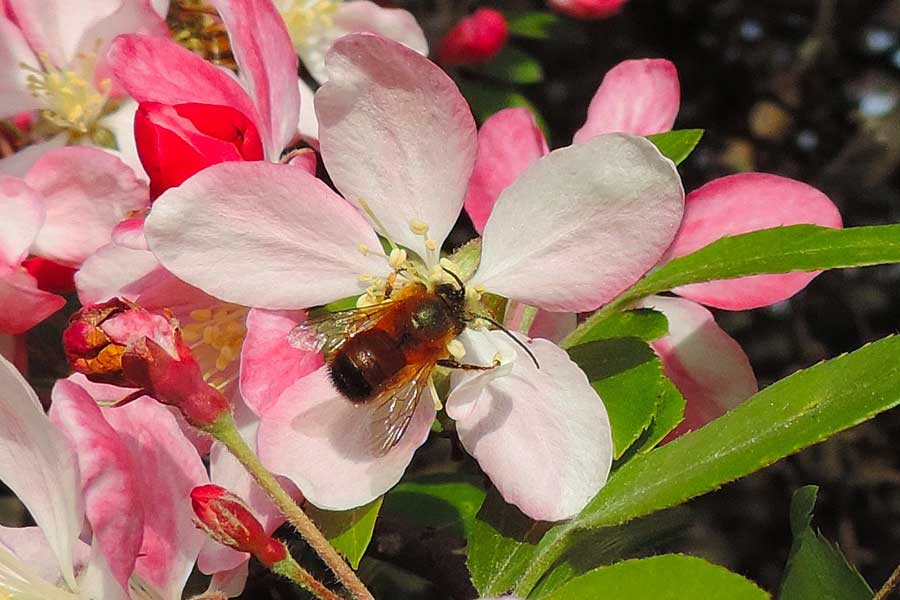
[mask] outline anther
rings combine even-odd
[[[428,239],[425,243],[425,246],[427,250],[433,252],[437,250],[437,245],[436,241],[432,239]]]
[[[429,228],[428,224],[421,221],[417,219],[413,219],[410,223],[409,227],[412,233],[416,235],[423,236],[429,232]]]
[[[447,343],[447,349],[454,358],[459,359],[464,358],[466,351],[464,346],[458,339],[454,339]]]
[[[389,258],[389,263],[393,270],[397,270],[407,262],[407,254],[405,250],[400,248],[393,248],[390,253]]]
[[[369,252],[369,247],[365,244],[359,244],[358,249],[359,251],[363,256],[367,256]]]

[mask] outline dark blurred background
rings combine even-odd
[[[546,119],[553,148],[568,144],[586,116],[586,108],[606,70],[626,58],[665,57],[676,63],[682,83],[682,106],[675,128],[703,128],[707,132],[696,152],[680,167],[687,191],[724,174],[755,169],[800,179],[825,191],[840,208],[847,226],[900,223],[900,0],[631,0],[620,15],[597,23],[566,20],[552,41],[512,40],[540,61],[546,74],[544,83],[519,88]],[[815,523],[838,544],[876,590],[900,561],[900,411],[895,410],[691,504],[691,531],[679,549],[702,555],[752,578],[768,589],[776,591],[790,546],[788,507],[793,490],[807,483],[821,486]],[[826,272],[790,301],[765,309],[738,313],[716,312],[717,321],[746,348],[762,387],[818,361],[847,352],[900,329],[900,266]],[[416,12],[435,44],[450,23],[477,3],[410,0],[396,3]],[[543,9],[542,1],[477,2],[506,10]]]

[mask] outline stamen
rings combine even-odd
[[[462,359],[465,355],[466,351],[464,345],[457,339],[453,339],[447,344],[447,348],[451,355],[457,360]]]
[[[326,39],[334,25],[334,17],[339,5],[339,0],[290,0],[286,2],[275,3],[283,8],[279,8],[294,46],[298,50],[311,51],[321,45],[322,41]]]
[[[380,233],[388,242],[392,249],[398,248],[400,246],[394,242],[387,232],[387,229],[374,213],[370,206],[363,198],[359,198],[357,201],[362,210],[367,214]]]
[[[233,305],[220,305],[196,310],[190,312],[190,322],[182,327],[182,338],[188,343],[200,363],[203,370],[204,379],[212,385],[224,387],[228,382],[223,382],[220,375],[230,367],[239,356],[243,341],[246,334],[245,320],[247,312],[246,308]]]
[[[417,219],[415,219],[410,222],[410,229],[412,233],[418,236],[425,236],[429,232],[429,228],[428,224],[421,221]]]
[[[404,249],[398,248],[393,248],[390,253],[389,258],[389,264],[395,271],[399,269],[404,266],[407,261],[407,253]]]
[[[369,253],[369,247],[365,244],[359,244],[358,249],[360,253],[364,256],[367,256]]]
[[[428,385],[429,383],[429,389],[431,393],[434,405],[436,411],[439,411],[443,409],[443,405],[439,397],[436,387],[434,383],[433,377],[429,376]]]

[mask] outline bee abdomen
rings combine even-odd
[[[406,362],[405,357],[397,342],[391,334],[381,329],[372,329],[352,337],[338,352],[330,366],[331,379],[339,392],[353,402],[363,402],[369,399],[377,389],[405,366]]]

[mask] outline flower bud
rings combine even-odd
[[[618,13],[628,0],[548,0],[548,4],[556,10],[568,16],[578,19],[583,19],[587,20],[608,18]]]
[[[152,102],[142,102],[135,113],[134,131],[139,158],[150,179],[150,189],[151,199],[155,199],[167,189],[179,185],[192,175],[211,165],[228,161],[258,161],[264,158],[262,142],[257,128],[247,116],[232,107],[206,104],[192,103],[169,105]]]
[[[289,556],[284,543],[267,534],[260,523],[253,515],[240,498],[219,486],[210,484],[196,487],[191,491],[191,499],[197,525],[207,533],[212,539],[237,551],[250,553],[268,568]]]
[[[501,12],[488,8],[480,8],[471,15],[460,20],[446,35],[442,41],[438,52],[439,62],[446,66],[478,63],[488,61],[498,54],[505,44],[508,36],[507,23]]]
[[[85,375],[92,381],[127,386],[122,374],[121,356],[125,350],[125,344],[116,339],[104,330],[103,325],[108,321],[130,309],[130,304],[118,299],[114,299],[107,302],[85,306],[70,317],[69,324],[62,336],[63,348],[69,363],[74,370]]]

